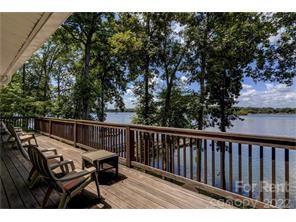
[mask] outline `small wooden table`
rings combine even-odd
[[[89,164],[96,167],[98,175],[98,177],[100,176],[100,172],[115,168],[116,172],[116,176],[118,176],[118,160],[119,158],[117,154],[104,150],[100,150],[96,151],[92,151],[88,152],[82,154],[82,169],[84,169],[85,168],[87,164]],[[104,168],[104,164],[110,165],[109,166],[108,168]]]

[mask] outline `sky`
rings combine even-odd
[[[255,82],[250,78],[245,77],[243,80],[242,85],[242,89],[240,95],[238,99],[238,106],[247,107],[264,107],[283,108],[287,107],[296,108],[296,86],[295,88],[296,81],[296,77],[294,80],[292,86],[288,86],[284,84],[275,83],[267,82]],[[123,97],[127,108],[133,108],[137,102],[136,98],[132,91],[131,87],[127,91]],[[153,80],[157,82],[156,85],[157,87],[161,87],[161,80]],[[184,80],[187,81],[185,76],[180,78]],[[111,105],[109,108],[113,108]]]

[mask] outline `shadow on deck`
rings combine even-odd
[[[206,196],[186,189],[177,185],[137,170],[120,165],[119,170],[119,177],[115,179],[111,172],[107,172],[102,176],[100,184],[101,195],[104,199],[99,202],[97,199],[95,185],[93,181],[85,190],[70,201],[68,208],[138,208],[211,208],[232,208],[230,206]],[[26,182],[31,165],[31,163],[25,160],[19,151],[13,148],[2,148],[1,152],[1,163],[0,168],[1,172],[0,195],[0,208],[40,208],[47,188],[45,183],[41,182],[32,189],[29,188]],[[40,146],[46,148],[56,148],[59,153],[63,154],[65,159],[72,159],[77,168],[81,168],[81,153],[86,151],[71,146],[45,136],[38,135],[37,139]],[[57,208],[59,201],[59,197],[57,193],[53,192],[47,205],[47,208]]]

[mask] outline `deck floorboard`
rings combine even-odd
[[[126,209],[133,208],[139,209],[174,208],[232,208],[231,206],[222,203],[218,203],[211,198],[184,188],[176,184],[161,179],[143,172],[120,165],[119,170],[119,178],[114,178],[113,173],[107,172],[103,176],[100,186],[100,189],[103,199],[99,202],[96,197],[96,188],[93,182],[79,195],[71,200],[68,206],[70,208],[122,208]],[[34,188],[30,189],[27,183],[27,178],[32,164],[24,158],[19,151],[14,148],[5,148],[1,154],[1,172],[0,191],[1,199],[0,208],[40,208],[47,188],[45,183],[41,181]],[[37,135],[38,144],[42,147],[47,148],[55,148],[63,155],[65,159],[72,159],[77,168],[81,168],[81,154],[86,151],[73,147],[57,140],[41,135]],[[49,208],[57,208],[59,201],[59,193],[53,192],[46,207]]]

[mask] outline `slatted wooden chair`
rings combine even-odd
[[[28,143],[30,145],[32,140],[34,141],[35,145],[39,146],[38,145],[37,140],[35,136],[35,134],[31,133],[26,133],[21,130],[19,130],[14,127],[10,124],[6,124],[3,122],[2,124],[4,128],[5,129],[6,129],[9,134],[10,137],[8,139],[9,142],[12,138],[15,138],[15,135],[18,135],[21,142],[22,143]]]
[[[38,148],[46,157],[50,165],[53,164],[57,163],[64,160],[63,155],[57,153],[57,150],[53,148],[44,148],[38,147]],[[28,160],[28,161],[32,161],[31,160],[28,154],[28,145],[24,145],[21,140],[19,135],[15,132],[13,127],[12,126],[8,124],[7,127],[7,128],[11,133],[15,140],[17,148],[19,149],[24,158]],[[30,187],[33,187],[36,183],[40,177],[40,176],[33,164],[28,177],[28,181],[30,182]],[[60,167],[60,168],[62,172],[65,172],[69,169],[62,167]]]
[[[45,156],[37,147],[30,145],[28,148],[28,152],[32,162],[34,166],[42,176],[48,184],[49,186],[44,199],[42,206],[44,208],[47,202],[52,191],[55,190],[62,195],[61,197],[58,208],[66,208],[68,203],[70,199],[79,193],[90,183],[94,180],[96,181],[98,196],[100,199],[100,195],[97,177],[96,169],[93,167],[88,168],[84,170],[76,170],[73,161],[69,160],[62,161],[53,165],[49,165],[47,160]],[[64,166],[67,165],[71,167],[71,171],[60,176],[56,176],[58,175],[53,172],[53,167],[60,166]]]

